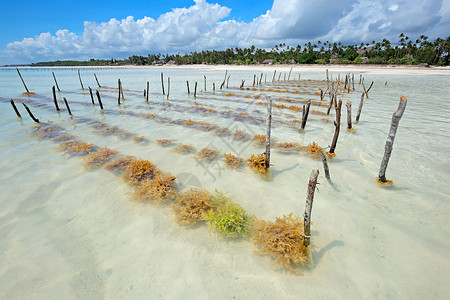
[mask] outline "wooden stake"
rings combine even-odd
[[[60,93],[60,89],[57,82],[54,72],[52,72],[55,83],[58,90]]]
[[[101,110],[103,110],[103,107],[99,91],[97,90],[96,89],[96,93],[98,100]]]
[[[276,81],[275,80],[276,70],[274,70],[274,72],[272,82]]]
[[[16,68],[17,71],[26,90],[28,95],[29,93],[30,95],[30,93],[24,81],[24,79],[23,79],[21,74],[18,68]]]
[[[186,81],[187,85],[187,89],[188,95],[190,94],[189,83],[190,82]]]
[[[229,84],[229,80],[231,75],[228,75],[226,83],[226,88],[228,89]]]
[[[95,105],[94,101],[93,92],[92,94],[92,89],[88,86],[91,98],[92,104]]]
[[[56,95],[55,86],[53,86],[52,89],[53,97],[55,106],[57,111],[59,111],[60,110],[58,105]]]
[[[170,77],[168,77],[168,86],[167,95],[167,99],[169,99],[170,89]]]
[[[399,122],[404,112],[406,107],[407,101],[406,97],[401,96],[399,105],[397,109],[394,113],[392,119],[391,125],[386,142],[385,147],[385,152],[381,164],[378,176],[378,181],[385,183],[389,181],[385,178],[385,174],[391,154],[395,137]]]
[[[213,93],[215,93],[215,85],[214,81],[212,85],[213,87]]]
[[[31,111],[25,103],[22,103],[30,116],[33,120],[34,121],[37,123],[39,123],[39,119],[35,118]]]
[[[72,115],[69,105],[65,97],[63,97],[63,99],[64,101],[69,114],[70,115]]]
[[[122,104],[121,103],[120,101],[121,95],[121,82],[119,78],[118,80],[118,105]]]
[[[120,93],[122,97],[122,101],[124,101],[124,97],[123,88],[121,81],[120,82]]]
[[[163,95],[165,95],[164,85],[163,76],[163,72],[161,72],[161,77],[162,91]]]
[[[197,82],[195,82],[194,91],[194,98],[196,98],[197,86]]]
[[[361,95],[361,99],[357,113],[356,118],[356,122],[359,122],[360,116],[364,101],[364,91]]]
[[[330,179],[329,168],[327,163],[327,159],[321,148],[320,151],[323,164],[323,166],[326,178],[329,179]]]
[[[279,82],[282,74],[283,73],[279,73],[278,80]]]
[[[204,91],[205,93],[207,89],[206,84],[206,76],[204,76]]]
[[[347,110],[347,128],[348,130],[352,129],[351,112],[351,101],[348,100],[346,104]]]
[[[83,91],[84,89],[81,77],[80,73],[80,69],[78,69],[78,75],[79,79],[82,89]]]
[[[223,87],[224,87],[226,78],[227,78],[227,69],[225,73],[224,79],[220,87],[221,90]],[[228,82],[227,84],[227,89],[228,87]]]
[[[354,81],[354,74],[352,74],[352,86],[353,92],[355,90]]]
[[[290,78],[293,67],[291,67],[289,73],[288,78],[288,82],[290,79]]]
[[[328,91],[330,89],[329,80],[328,69],[326,69],[327,84]]]
[[[259,81],[259,85],[261,85],[263,76],[263,72],[261,72],[260,80]]]
[[[97,77],[95,73],[94,72],[94,76],[95,78],[99,88],[101,88],[101,85],[100,85]]]
[[[241,90],[244,86],[245,82],[245,81],[246,80],[242,80],[240,87]]]
[[[267,129],[266,134],[266,149],[265,153],[266,155],[266,159],[265,166],[266,170],[268,170],[270,166],[270,141],[271,131],[272,111],[272,100],[269,96],[268,101],[267,109],[268,111],[266,122]]]
[[[149,98],[149,81],[147,81],[147,85],[146,96],[146,102],[148,102]]]
[[[253,88],[255,86],[256,76],[257,75],[254,75],[253,80],[253,86],[252,84]]]
[[[11,98],[10,102],[17,116],[17,117],[21,118],[21,116],[13,100]]]
[[[335,127],[335,131],[334,135],[330,149],[329,153],[334,153],[336,146],[340,130],[341,109],[342,104],[342,100],[339,100],[339,102],[336,108],[336,120],[334,123]]]
[[[333,102],[334,97],[335,97],[334,93],[330,92],[330,101],[327,111],[327,115],[329,115]]]
[[[308,185],[306,201],[305,207],[304,218],[304,224],[303,243],[305,247],[309,247],[310,243],[311,236],[310,225],[312,208],[315,190],[319,173],[319,170],[315,170],[313,169],[311,173]]]
[[[305,128],[309,112],[311,104],[311,100],[308,100],[306,107],[306,110],[303,111],[303,115],[301,127],[302,131]],[[304,109],[304,106],[303,107]]]

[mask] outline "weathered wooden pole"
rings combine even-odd
[[[190,94],[189,83],[190,82],[186,81],[187,85],[187,89],[188,95]]]
[[[92,89],[88,86],[91,98],[92,104],[95,105],[94,99],[92,91]]]
[[[119,78],[118,80],[118,105],[122,104],[121,103],[120,101],[121,95],[121,82]]]
[[[329,179],[330,179],[329,169],[326,156],[324,155],[326,154],[324,154],[322,149],[320,149],[321,159],[322,157],[323,166],[326,178]]]
[[[228,75],[226,82],[226,88],[228,89],[229,84],[229,80],[231,75]]]
[[[55,86],[52,86],[52,90],[54,102],[57,112],[58,111],[60,110],[58,105],[56,95]]]
[[[283,73],[279,73],[278,80],[279,82],[282,74]]]
[[[63,97],[63,99],[64,101],[69,114],[70,115],[72,115],[69,105],[65,97]]]
[[[330,102],[327,110],[327,115],[329,115],[333,102],[335,95],[331,90],[329,94],[330,98]]]
[[[94,72],[94,76],[98,85],[99,88],[102,86],[100,85],[97,77],[95,73]]]
[[[60,89],[55,76],[54,72],[52,72],[55,83],[58,90],[60,93]]]
[[[266,135],[266,149],[265,153],[266,157],[265,165],[265,169],[268,170],[270,166],[270,141],[271,131],[272,111],[272,100],[269,96],[267,106],[268,113],[267,114],[266,124],[267,128]]]
[[[274,72],[272,82],[276,81],[275,80],[276,70],[274,70]]]
[[[252,86],[254,87],[255,86],[256,76],[255,74],[253,78],[253,82]]]
[[[240,87],[241,90],[244,86],[245,82],[245,81],[246,80],[242,80]]]
[[[288,78],[288,82],[290,79],[290,78],[293,67],[291,67],[289,73]]]
[[[84,90],[84,89],[81,77],[80,73],[80,69],[78,69],[78,75],[81,87],[82,87],[82,90]]]
[[[322,89],[320,90],[321,92],[320,97],[321,101],[323,101],[324,95],[324,93]]]
[[[385,174],[391,154],[395,137],[399,122],[404,112],[406,107],[407,101],[406,97],[402,96],[401,95],[399,105],[397,109],[394,113],[392,119],[391,125],[386,142],[385,146],[385,150],[378,175],[378,181],[384,183],[388,182],[385,176]]]
[[[27,92],[25,93],[29,94],[30,94],[30,93],[25,83],[24,79],[23,79],[21,74],[18,68],[16,68],[16,69],[23,84]]]
[[[308,185],[306,201],[305,207],[304,218],[304,224],[303,243],[306,248],[310,245],[311,233],[310,227],[311,221],[311,215],[312,209],[315,190],[319,173],[319,170],[317,170],[313,169],[311,173]]]
[[[146,97],[146,102],[148,102],[149,98],[149,81],[147,81]]]
[[[98,100],[101,110],[103,110],[103,107],[99,91],[97,90],[96,89],[96,93]]]
[[[197,82],[195,82],[194,89],[194,98],[196,98],[197,86]]]
[[[213,93],[215,93],[215,83],[214,82],[212,83],[213,89]]]
[[[374,81],[372,81],[369,87],[366,92],[366,96],[368,99],[368,93],[372,87],[374,83]]]
[[[124,96],[122,83],[120,80],[120,92],[122,99],[123,102],[124,100]]]
[[[17,117],[21,118],[21,116],[12,98],[10,101],[10,102],[17,116]]]
[[[350,130],[352,129],[351,112],[351,101],[348,100],[346,104],[347,110],[347,129]]]
[[[169,99],[170,89],[170,77],[168,77],[168,84],[167,95],[167,99]]]
[[[204,74],[204,91],[205,93],[207,89],[206,82],[206,77]]]
[[[306,107],[306,111],[305,108],[304,104],[303,106],[303,114],[301,128],[303,130],[305,128],[309,112],[311,104],[311,100],[308,100]]]
[[[22,103],[30,116],[33,120],[34,121],[37,123],[39,123],[39,119],[35,118],[31,111],[25,103]]]
[[[354,74],[352,74],[352,86],[353,92],[355,90],[354,81]]]
[[[359,122],[360,116],[364,101],[364,91],[361,95],[361,99],[358,109],[356,117],[356,122]]]
[[[161,77],[162,91],[163,95],[165,95],[164,85],[163,76],[163,72],[161,72]]]
[[[260,80],[259,81],[259,85],[261,85],[263,76],[263,72],[261,72]]]
[[[227,76],[227,69],[225,73],[224,79],[220,87],[221,90],[223,87],[224,87]],[[228,83],[227,86],[228,88]]]
[[[330,89],[329,80],[328,69],[326,69],[327,84],[327,87],[329,91]]]
[[[336,108],[336,119],[334,123],[335,127],[335,131],[334,135],[330,149],[329,153],[334,153],[336,146],[340,130],[341,109],[342,104],[342,100],[339,100],[339,102]]]

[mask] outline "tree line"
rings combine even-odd
[[[118,65],[125,65],[129,64],[136,65],[166,64],[168,63],[181,65],[194,64],[250,64],[273,63],[326,64],[382,64],[415,65],[424,64],[428,65],[449,66],[450,36],[445,39],[438,38],[430,42],[427,36],[422,35],[414,41],[401,33],[397,44],[393,44],[387,39],[377,42],[365,43],[350,45],[344,45],[340,42],[318,41],[314,43],[308,42],[303,45],[291,46],[282,43],[269,50],[261,49],[252,46],[248,48],[229,48],[225,50],[213,50],[195,51],[188,54],[149,54],[145,56],[134,55],[124,59],[97,60],[93,59],[86,61],[67,61],[43,62],[32,64],[34,66],[83,66]]]

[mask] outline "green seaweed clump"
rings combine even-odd
[[[89,154],[89,155],[84,158],[84,166],[89,169],[89,168],[93,168],[98,167],[104,164],[109,161],[113,157],[119,153],[118,151],[112,150],[106,147],[105,148]]]
[[[157,174],[160,173],[156,166],[148,160],[138,160],[131,163],[128,167],[122,177],[128,182],[133,184],[137,184],[147,179],[154,179]]]
[[[203,217],[208,221],[209,227],[215,229],[223,236],[233,238],[247,236],[250,232],[252,226],[253,218],[247,214],[243,208],[238,204],[234,203],[226,196],[223,193],[216,191],[212,198],[212,202],[216,205],[217,209],[212,209]]]
[[[298,267],[307,264],[309,260],[307,248],[303,243],[303,219],[298,216],[294,217],[292,214],[278,218],[273,222],[261,220],[255,220],[254,237],[253,241],[255,245],[259,247],[259,252],[262,254],[267,254],[273,257],[277,265],[282,268],[285,268],[295,273],[298,273]]]
[[[203,216],[215,207],[212,201],[211,195],[208,191],[201,189],[191,189],[182,193],[175,199],[175,203],[173,207],[178,221],[183,224],[194,224],[205,219]]]
[[[175,199],[178,193],[176,186],[176,177],[169,173],[162,175],[157,173],[155,179],[148,179],[142,182],[137,188],[135,192],[135,196],[139,199],[147,201],[164,202],[169,201]]]

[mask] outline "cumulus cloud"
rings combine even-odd
[[[422,34],[445,37],[448,33],[450,0],[342,0],[338,2],[331,0],[275,0],[270,10],[247,23],[227,19],[232,9],[204,0],[195,0],[193,5],[187,8],[177,8],[154,19],[149,17],[136,20],[131,16],[121,20],[112,19],[107,22],[99,23],[88,21],[84,22],[84,32],[79,36],[66,29],[58,30],[55,34],[43,33],[37,36],[10,43],[0,53],[0,64],[25,63],[32,61],[120,57],[124,57],[134,54],[145,54],[155,52],[187,52],[204,49],[223,49],[229,47],[246,47],[252,45],[269,48],[279,43],[293,44],[321,40],[338,41],[353,43],[389,38],[395,42],[400,31],[414,38]]]

